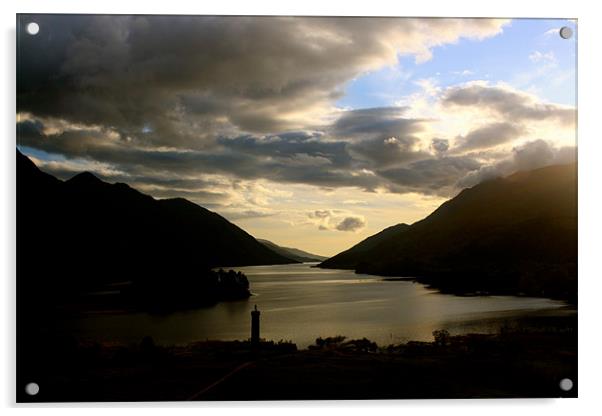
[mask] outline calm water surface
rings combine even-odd
[[[505,296],[465,297],[443,294],[417,283],[402,281],[383,281],[381,277],[356,274],[352,271],[311,268],[311,264],[244,267],[238,269],[248,275],[253,296],[247,300],[221,303],[212,307],[164,315],[150,315],[145,313],[125,314],[92,314],[66,322],[67,330],[81,337],[104,341],[137,342],[146,335],[151,335],[159,344],[180,344],[204,339],[239,340],[248,339],[250,331],[250,312],[255,303],[261,311],[261,337],[275,340],[293,340],[300,348],[312,344],[318,336],[346,335],[349,339],[367,337],[381,345],[412,340],[432,340],[432,330],[446,328],[452,333],[473,332],[496,332],[502,321],[516,319],[533,312],[561,312],[566,303],[547,299]]]

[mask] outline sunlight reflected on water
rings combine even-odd
[[[352,271],[314,269],[308,264],[247,267],[238,268],[248,276],[254,296],[247,300],[221,303],[216,306],[161,316],[138,313],[89,316],[71,320],[67,324],[68,330],[79,336],[105,341],[138,342],[144,335],[151,335],[160,344],[180,344],[198,340],[213,339],[232,340],[249,338],[250,312],[256,303],[261,312],[262,338],[277,340],[283,339],[295,341],[300,348],[311,344],[319,337],[342,335],[352,338],[366,337],[382,345],[411,340],[431,340],[433,329],[448,328],[453,333],[472,331],[488,332],[496,331],[499,325],[494,318],[512,320],[531,311],[558,310],[566,303],[549,299],[505,296],[465,297],[441,294],[420,284],[408,281],[383,281],[381,277],[356,274]]]

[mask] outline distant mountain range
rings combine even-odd
[[[173,302],[183,301],[183,296],[200,297],[207,291],[208,271],[215,267],[282,264],[299,262],[269,248],[238,227],[219,215],[184,199],[157,200],[122,183],[110,184],[87,172],[81,173],[66,181],[61,181],[39,170],[31,160],[17,150],[17,262],[19,291],[42,296],[66,296],[131,281],[139,293],[153,294],[152,301],[160,303],[171,296]]]
[[[285,247],[280,246],[268,240],[260,239],[256,240],[268,247],[273,251],[287,258],[295,260],[299,262],[319,262],[323,261],[327,259],[327,257],[317,255],[300,250],[295,248]]]
[[[321,263],[318,267],[352,269],[357,272],[389,276],[408,276],[447,291],[459,293],[482,292],[523,294],[557,297],[576,301],[577,283],[577,164],[568,164],[515,173],[507,177],[487,181],[461,192],[454,198],[444,203],[428,217],[411,225],[401,224],[386,229],[366,239],[355,246]]]

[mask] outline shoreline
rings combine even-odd
[[[443,294],[449,294],[457,296],[505,296],[528,297],[541,298],[564,301],[573,305],[576,307],[578,303],[576,295],[571,294],[545,293],[538,291],[521,290],[510,288],[503,288],[486,285],[492,283],[484,280],[475,284],[472,280],[467,286],[466,281],[449,283],[445,280],[454,279],[448,274],[442,275],[402,276],[380,273],[373,271],[361,271],[353,267],[346,268],[342,267],[324,267],[321,263],[310,267],[313,267],[328,270],[337,270],[352,271],[356,274],[375,276],[380,277],[382,281],[387,281],[391,282],[400,281],[409,281],[424,284],[427,288],[435,290]]]
[[[209,400],[312,400],[444,398],[577,397],[577,320],[575,316],[544,318],[516,328],[503,328],[495,334],[477,334],[451,335],[445,330],[434,331],[432,340],[379,345],[367,339],[350,340],[340,337],[319,338],[313,346],[300,350],[291,342],[264,341],[254,346],[248,341],[199,341],[180,346],[158,346],[147,336],[137,344],[96,344],[51,340],[36,358],[36,362],[18,362],[20,377],[38,380],[43,387],[38,397],[19,395],[18,402]],[[559,380],[567,377],[575,381],[575,388],[567,393],[558,388]]]

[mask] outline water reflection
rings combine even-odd
[[[212,307],[160,316],[152,316],[144,313],[89,316],[68,320],[64,329],[82,337],[108,341],[137,342],[145,335],[152,335],[157,342],[164,344],[181,344],[196,340],[213,339],[248,339],[250,328],[250,312],[255,303],[262,311],[262,337],[276,340],[285,339],[292,340],[302,347],[309,345],[319,336],[344,335],[351,338],[366,337],[381,344],[411,340],[430,340],[434,329],[447,328],[453,333],[497,330],[501,322],[495,318],[508,320],[533,311],[558,311],[565,303],[547,299],[504,296],[474,297],[461,297],[441,294],[422,285],[407,281],[383,281],[380,277],[355,274],[351,271],[317,269],[308,264],[247,267],[240,268],[249,278],[254,296],[248,300],[222,303]]]

